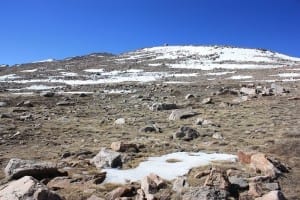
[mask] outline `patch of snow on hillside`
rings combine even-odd
[[[35,61],[31,63],[40,63],[49,62],[53,62],[55,60],[53,59],[44,59],[46,60]]]
[[[245,79],[249,79],[253,78],[253,76],[247,75],[235,75],[237,76],[232,76],[228,79],[236,80]]]
[[[126,183],[126,181],[136,181],[140,180],[151,173],[154,173],[166,180],[171,180],[179,176],[187,174],[190,169],[196,167],[207,165],[213,161],[226,161],[235,162],[237,157],[235,155],[215,153],[212,154],[200,153],[175,152],[177,153],[166,154],[159,157],[151,157],[147,160],[140,163],[137,168],[123,170],[121,169],[104,169],[107,173],[105,183]],[[174,160],[178,160],[178,162],[168,162],[168,160]]]
[[[78,76],[78,74],[73,72],[59,72],[64,76],[70,76],[71,77]]]
[[[12,80],[17,79],[22,77],[15,75],[17,74],[9,74],[7,75],[0,76],[0,81],[3,82]]]
[[[57,88],[61,88],[64,86],[54,86],[40,85],[32,85],[30,86],[22,89],[33,90],[48,90]]]
[[[35,72],[39,69],[32,69],[30,70],[23,70],[19,72],[28,73]]]
[[[236,73],[236,71],[225,71],[223,72],[214,72],[208,73],[205,75],[214,76],[222,76],[223,75]]]
[[[104,71],[104,69],[86,69],[82,71],[93,73],[98,73],[99,72],[100,73]]]
[[[277,74],[276,76],[283,77],[300,77],[300,73],[279,73],[281,74]]]

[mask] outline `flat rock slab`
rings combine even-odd
[[[0,199],[3,200],[62,200],[64,199],[57,194],[50,190],[44,185],[32,177],[28,176],[24,176],[24,177],[18,180],[12,181],[4,185],[0,186]]]
[[[67,173],[61,172],[60,172],[55,164],[48,162],[40,162],[29,160],[23,160],[15,158],[12,158],[7,165],[4,171],[6,176],[10,179],[16,179],[20,178],[24,176],[31,176],[37,179],[40,179],[52,177],[67,175]]]
[[[172,111],[172,112],[169,117],[169,120],[176,120],[185,119],[191,117],[192,117],[198,114],[198,113],[191,110],[176,110]]]
[[[102,148],[98,154],[93,158],[90,161],[90,163],[95,165],[98,168],[114,168],[121,167],[122,165],[121,154],[117,152],[104,148]]]

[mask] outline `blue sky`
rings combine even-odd
[[[246,47],[256,47],[269,49],[290,55],[300,57],[300,0],[0,0],[0,63],[9,64],[21,63],[52,58],[60,59],[65,57],[85,54],[95,52],[105,52],[120,53],[140,48],[161,45],[165,43],[172,44],[219,44]]]

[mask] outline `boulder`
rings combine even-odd
[[[191,99],[196,97],[192,94],[187,94],[185,97],[186,100]]]
[[[215,187],[220,188],[218,189],[228,190],[230,183],[227,176],[225,171],[218,170],[216,169],[212,169],[207,177],[205,181],[204,186]]]
[[[232,176],[229,176],[228,179],[230,184],[234,186],[236,186],[240,189],[247,189],[249,186],[249,184],[247,180],[241,177],[239,177],[236,175]]]
[[[157,127],[158,126],[154,124],[150,124],[148,125],[147,125],[143,127],[138,131],[141,132],[145,132],[145,133],[149,132],[153,132],[160,133],[162,132],[161,128]]]
[[[138,152],[139,150],[137,145],[132,143],[125,143],[121,141],[117,141],[119,142],[114,142],[111,144],[111,148],[113,151],[120,152]]]
[[[60,101],[55,104],[58,106],[74,106],[75,104],[75,102],[67,101]]]
[[[121,167],[122,165],[122,163],[121,154],[117,152],[104,148],[102,148],[98,154],[93,158],[90,161],[90,163],[95,165],[98,168],[114,168]]]
[[[0,102],[0,107],[6,107],[7,105],[7,103],[5,102]]]
[[[208,97],[210,98],[206,98],[201,101],[202,104],[211,104],[212,102],[212,98]]]
[[[240,89],[240,93],[245,95],[252,96],[256,95],[256,89],[255,88],[251,88],[243,87]]]
[[[56,94],[54,92],[48,91],[42,91],[40,94],[41,97],[52,97]]]
[[[173,183],[172,190],[176,192],[177,193],[181,194],[183,191],[189,187],[189,185],[187,181],[187,177],[177,177],[174,181]]]
[[[65,172],[60,172],[55,164],[48,162],[40,162],[29,160],[23,160],[15,158],[10,159],[10,160],[5,168],[5,174],[8,178],[12,179],[16,179],[20,178],[24,176],[31,176],[35,178],[40,180],[40,179],[59,176],[64,176],[68,174]]]
[[[275,83],[273,83],[272,82],[271,87],[273,94],[278,95],[280,95],[284,93],[288,93],[289,91],[281,86]]]
[[[218,188],[206,186],[201,186],[203,187],[190,187],[188,191],[183,195],[182,200],[223,200],[227,199],[228,195],[228,191],[224,190]]]
[[[187,141],[193,140],[194,139],[200,136],[199,132],[196,130],[192,128],[186,126],[182,126],[178,131],[173,134],[173,139],[181,139]]]
[[[150,194],[154,194],[167,185],[165,181],[161,178],[155,174],[152,173],[142,179],[141,182],[141,188],[145,194],[145,195]]]
[[[280,173],[281,175],[281,171],[274,166],[269,160],[266,156],[265,154],[261,153],[256,153],[251,156],[250,163],[251,167],[257,171],[258,172],[260,172],[267,176],[273,177],[277,177]]]
[[[251,162],[251,156],[255,153],[247,153],[242,151],[238,151],[237,155],[238,157],[239,162],[243,164],[250,164]]]
[[[154,103],[153,105],[148,108],[152,111],[159,111],[168,110],[177,109],[177,105],[173,103]]]
[[[281,191],[275,190],[277,191],[270,191],[270,192],[266,194],[261,197],[254,199],[257,200],[286,200],[286,199]]]
[[[62,200],[64,199],[54,192],[50,190],[44,185],[32,177],[28,176],[25,176],[20,179],[13,181],[10,182],[2,186],[0,186],[0,199],[3,200]]]
[[[191,117],[192,117],[198,114],[198,113],[191,110],[176,110],[172,111],[172,112],[169,117],[169,120],[176,120],[185,119]]]
[[[136,195],[136,189],[133,187],[126,186],[123,186],[119,187],[113,190],[106,195],[106,200],[113,200],[123,197],[132,197]]]

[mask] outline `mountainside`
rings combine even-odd
[[[143,49],[118,55],[106,53],[96,53],[68,58],[61,60],[50,59],[7,67],[0,67],[0,168],[5,169],[0,171],[0,199],[17,199],[35,196],[42,196],[48,199],[61,199],[57,195],[64,196],[66,200],[107,199],[145,200],[150,199],[225,199],[246,200],[269,199],[270,195],[280,199],[299,199],[300,188],[295,186],[300,185],[300,59],[266,50],[237,48],[221,46],[163,46]],[[19,187],[24,184],[29,187]],[[27,176],[34,176],[36,180]]]

